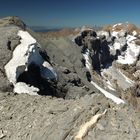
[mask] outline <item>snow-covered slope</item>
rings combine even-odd
[[[131,35],[129,35],[125,38],[120,34],[118,34],[121,32],[118,32],[118,33],[115,37],[119,40],[115,40],[117,41],[113,44],[112,48],[113,46],[115,50],[121,50],[121,48],[122,48],[124,44],[122,42],[121,38],[123,38],[124,42],[126,42],[128,46],[127,47],[126,51],[123,52],[123,55],[118,56],[118,58],[117,62],[123,64],[132,64],[137,61],[137,57],[139,56],[140,52],[140,46],[136,45],[137,44],[133,41],[136,40],[136,37]],[[114,36],[114,32],[112,32],[113,37]]]
[[[133,26],[134,29],[133,30],[131,29],[130,31],[129,27],[130,29],[129,25],[130,26],[129,24],[124,25],[126,24],[119,23],[119,24],[112,25],[109,29],[110,34],[111,36],[108,35],[108,31],[102,31],[97,34],[100,34],[105,35],[107,39],[114,37],[115,37],[115,40],[113,44],[111,46],[110,44],[110,49],[114,50],[118,50],[122,53],[118,56],[118,58],[117,62],[121,64],[129,64],[129,65],[134,63],[136,62],[138,57],[140,53],[140,46],[136,44],[135,40],[137,40],[140,33],[139,29],[137,29],[133,24],[134,28]],[[127,50],[122,51],[122,50],[125,45],[126,49]]]

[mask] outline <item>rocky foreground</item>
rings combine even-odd
[[[91,140],[95,139],[100,140],[112,140],[131,139],[139,140],[140,123],[139,119],[140,115],[139,110],[139,55],[140,51],[139,46],[139,29],[133,25],[123,24],[118,24],[106,27],[101,31],[96,32],[92,29],[86,28],[67,32],[59,31],[58,36],[55,32],[55,38],[48,36],[48,33],[35,33],[28,28],[23,21],[16,17],[8,17],[0,20],[0,91],[0,139],[7,140]],[[95,119],[99,114],[103,114],[97,120]],[[86,130],[82,129],[87,125]],[[94,121],[90,121],[92,117]],[[106,110],[105,114],[102,113]]]

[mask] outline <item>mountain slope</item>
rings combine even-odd
[[[138,72],[139,58],[137,54],[132,64],[125,64],[119,63],[119,57],[125,57],[132,44],[135,40],[129,42],[128,36],[135,36],[123,31],[121,35],[119,31],[114,35],[113,31],[99,31],[95,32],[92,28],[84,28],[77,34],[65,36],[61,36],[55,39],[54,37],[48,38],[44,34],[43,36],[34,32],[27,28],[23,21],[16,17],[10,17],[0,20],[2,24],[0,26],[0,39],[1,57],[0,62],[1,66],[0,71],[0,131],[0,139],[7,140],[19,140],[23,139],[30,140],[73,140],[83,124],[87,122],[95,115],[107,110],[107,112],[86,134],[83,140],[98,139],[96,140],[109,139],[113,140],[118,139],[140,139],[139,131],[140,131],[139,111],[138,92],[139,87],[134,85],[139,81],[135,77],[139,76]],[[135,56],[132,52],[128,54]],[[132,79],[132,72],[134,73],[134,77]],[[36,95],[32,97],[31,93]],[[126,48],[122,50],[123,46]]]

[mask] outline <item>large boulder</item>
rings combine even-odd
[[[0,55],[0,81],[1,79],[0,90],[3,91],[13,91],[19,93],[25,93],[25,92],[24,88],[29,89],[29,93],[38,94],[36,93],[45,94],[55,94],[55,87],[57,79],[57,75],[53,67],[45,50],[42,49],[40,44],[32,36],[26,29],[26,26],[23,21],[22,21],[17,17],[6,17],[8,18],[1,19],[0,22],[0,50],[1,48]]]
[[[96,90],[88,80],[87,76],[86,74],[87,70],[85,66],[85,60],[82,54],[81,53],[81,47],[79,47],[72,41],[67,37],[63,38],[61,37],[55,40],[49,40],[49,42],[46,38],[46,44],[43,48],[47,51],[50,58],[55,64],[55,69],[57,70],[58,76],[58,84],[59,90],[60,88],[62,92],[61,93],[64,91],[66,93],[63,93],[64,97],[66,94],[66,98],[67,98],[73,97],[71,98],[76,98],[76,94],[79,97],[83,96],[85,94],[82,94],[83,93],[87,94]],[[85,86],[90,89],[88,93],[85,88],[81,88]],[[70,91],[74,91],[72,90],[74,89],[75,93],[71,93]],[[71,94],[75,95],[72,97],[70,94]],[[77,89],[76,91],[75,89],[76,87]],[[69,97],[69,94],[71,96]],[[81,91],[81,94],[80,93]]]

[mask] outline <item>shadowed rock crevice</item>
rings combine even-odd
[[[27,84],[28,85],[36,87],[39,89],[39,94],[42,95],[46,95],[59,96],[56,94],[58,94],[56,90],[56,87],[57,85],[55,81],[48,80],[48,81],[45,79],[41,77],[40,67],[35,64],[36,63],[31,63],[28,67],[28,71],[25,71],[20,75],[19,76],[17,79],[17,82],[23,82]],[[60,96],[61,98],[61,95]]]

